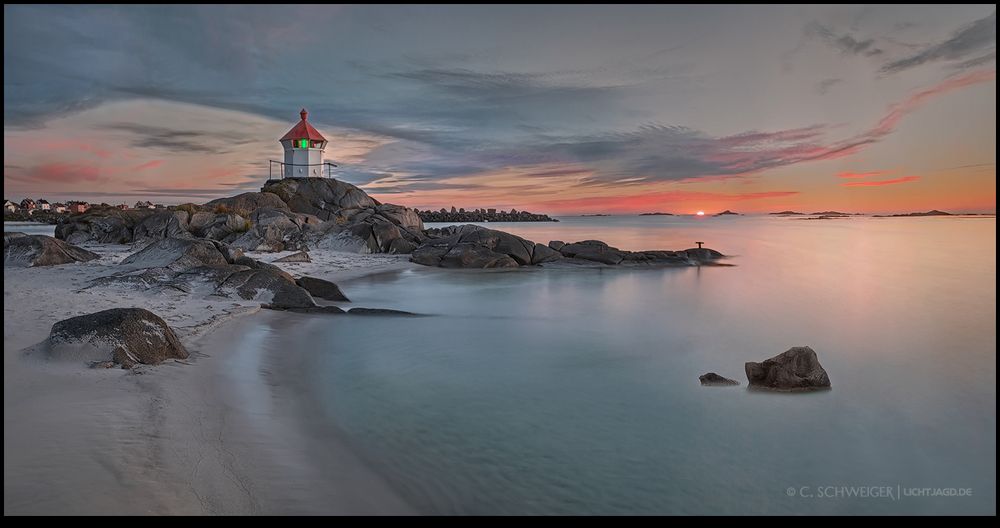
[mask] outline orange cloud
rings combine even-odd
[[[888,171],[871,171],[867,172],[842,172],[838,174],[839,178],[851,179],[855,179],[873,177],[880,176],[888,173]]]
[[[880,186],[896,184],[910,182],[919,180],[920,176],[908,176],[894,179],[877,181],[849,182],[842,183],[841,185],[847,187],[863,187]]]

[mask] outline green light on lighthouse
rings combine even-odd
[[[305,149],[309,148],[309,143],[308,139],[300,139],[299,142],[299,148]]]

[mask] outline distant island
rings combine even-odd
[[[649,212],[647,213],[642,213],[638,216],[673,216],[673,214],[672,213],[660,212]]]
[[[718,213],[712,216],[720,217],[718,216],[733,215],[742,215],[739,213],[737,213],[727,209],[725,211]]]
[[[463,208],[457,208],[453,206],[450,210],[443,208],[437,211],[414,209],[423,222],[557,222],[559,221],[544,214],[537,214],[513,209],[509,211],[497,210],[493,208],[483,209],[476,209],[467,211]]]
[[[582,217],[604,217],[611,216],[610,214],[606,214],[597,213],[593,214],[585,214],[579,215]]]
[[[836,211],[822,211],[820,212],[814,212],[809,214],[816,216],[826,216],[830,217],[841,216],[852,216],[852,213],[847,213]]]
[[[885,215],[874,215],[874,217],[882,218],[889,217],[917,217],[940,216],[955,216],[951,213],[938,210],[931,210],[926,212],[917,212],[897,214]]]
[[[787,210],[785,211],[768,213],[769,215],[782,216],[790,216],[805,215],[805,213],[798,212],[794,211]]]

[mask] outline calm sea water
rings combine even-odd
[[[996,513],[996,270],[994,218],[926,218],[807,221],[771,218],[564,217],[562,223],[492,225],[537,241],[597,238],[627,249],[686,248],[697,239],[732,256],[733,267],[638,270],[527,270],[484,272],[426,269],[369,277],[342,285],[356,305],[390,307],[435,315],[424,318],[298,317],[273,331],[262,345],[273,353],[302,356],[302,372],[325,411],[370,464],[419,509],[429,512],[487,514],[623,514]],[[832,379],[832,391],[808,394],[771,394],[746,390],[743,362],[768,358],[795,345],[812,345]],[[737,388],[701,387],[697,376],[710,370],[744,382]]]
[[[56,225],[45,224],[36,222],[4,222],[4,232],[21,232],[27,234],[34,235],[38,234],[45,235],[54,236]]]

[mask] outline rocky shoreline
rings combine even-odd
[[[415,210],[423,222],[559,222],[545,214],[538,214],[512,209],[508,211],[489,209],[476,209],[468,211],[462,208],[451,207],[450,211],[442,207],[439,211],[425,210]]]

